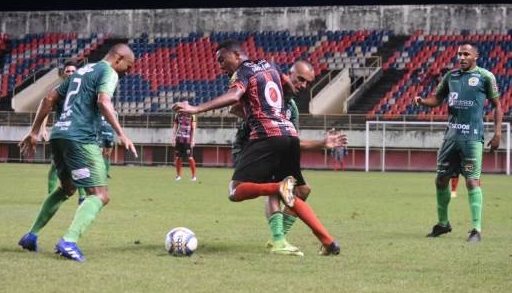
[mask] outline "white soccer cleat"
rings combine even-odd
[[[175,179],[175,181],[180,181],[182,178],[180,176],[176,176]]]
[[[196,182],[197,181],[197,177],[193,177],[192,176],[191,181]]]
[[[296,181],[296,180],[293,176],[289,176],[287,177],[281,181],[279,188],[280,194],[283,201],[288,207],[292,207],[294,206],[295,198],[294,192]]]

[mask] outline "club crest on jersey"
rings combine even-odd
[[[468,79],[468,82],[469,86],[473,86],[473,87],[478,85],[479,79],[478,77],[472,77]]]

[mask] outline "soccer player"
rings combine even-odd
[[[55,246],[55,251],[66,258],[81,262],[85,261],[85,257],[77,245],[77,241],[97,216],[103,206],[109,202],[107,183],[107,175],[100,149],[97,143],[98,124],[101,114],[110,123],[116,132],[120,143],[137,156],[136,150],[132,142],[125,134],[116,118],[111,99],[119,79],[132,67],[135,61],[134,52],[125,44],[117,44],[112,46],[101,62],[88,64],[76,71],[73,76],[62,83],[58,88],[53,90],[41,101],[30,131],[19,144],[22,154],[29,155],[35,153],[39,129],[44,118],[58,102],[63,102],[63,110],[52,130],[50,140],[53,162],[57,169],[60,181],[60,187],[48,195],[28,233],[23,236],[18,243],[22,248],[31,251],[38,251],[37,237],[40,231],[56,213],[62,203],[75,193],[77,187],[84,187],[88,195],[82,204],[78,206],[73,220],[67,231]]]
[[[52,161],[50,169],[48,172],[48,194],[55,190],[58,186],[58,178],[57,171]],[[67,61],[64,65],[62,77],[64,80],[68,78],[77,70],[78,66],[75,62],[71,61]],[[41,136],[44,141],[48,141],[49,135],[47,128],[47,124],[49,115],[45,117],[41,126],[40,133]],[[55,107],[55,117],[59,117],[62,111],[63,103],[58,103]],[[78,203],[81,204],[81,199],[85,198],[86,193],[84,188],[78,188],[79,199]]]
[[[335,171],[339,170],[343,171],[344,169],[344,158],[348,153],[348,152],[345,146],[338,146],[340,147],[332,148],[331,152],[333,159],[333,170]]]
[[[436,237],[452,231],[448,216],[448,206],[451,198],[448,183],[453,173],[459,170],[466,180],[472,223],[472,228],[466,241],[473,243],[481,240],[482,223],[482,201],[483,195],[480,182],[484,144],[484,129],[483,125],[484,107],[486,98],[494,107],[494,135],[487,145],[492,153],[499,147],[501,136],[502,111],[495,76],[487,70],[477,66],[476,61],[479,55],[478,49],[473,44],[465,42],[458,47],[457,57],[461,67],[447,73],[437,87],[435,96],[431,96],[424,99],[418,96],[414,98],[414,104],[430,107],[436,107],[446,100],[448,104],[449,112],[448,125],[444,135],[444,139],[437,156],[437,176],[435,182],[436,186],[438,222],[426,237]]]
[[[172,144],[175,149],[174,153],[175,155],[175,161],[176,175],[175,180],[177,181],[181,180],[182,160],[188,160],[191,172],[191,181],[197,181],[196,172],[196,164],[193,155],[193,149],[195,145],[195,135],[197,124],[196,115],[192,115],[184,112],[178,112],[175,117],[174,121],[173,130]],[[184,101],[184,103],[188,103],[188,101]]]
[[[229,185],[229,200],[237,202],[255,198],[261,196],[269,196],[271,212],[277,216],[270,218],[270,225],[274,240],[271,252],[279,254],[298,255],[304,255],[301,251],[287,242],[282,231],[283,219],[280,207],[279,197],[310,227],[329,253],[339,253],[339,245],[334,241],[308,204],[294,194],[296,181],[304,181],[300,168],[300,142],[297,131],[291,122],[285,118],[285,110],[280,70],[265,60],[249,60],[240,43],[230,40],[219,45],[216,52],[216,56],[221,68],[231,77],[230,85],[227,92],[207,102],[194,106],[184,103],[177,103],[172,106],[174,111],[195,114],[241,102],[245,119],[251,130],[249,141],[238,162]]]

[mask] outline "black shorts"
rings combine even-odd
[[[190,144],[188,143],[181,143],[177,142],[175,146],[175,157],[179,157],[183,159],[187,159],[193,156],[193,151]]]
[[[255,140],[250,140],[244,149],[237,163],[232,179],[237,181],[261,183],[270,182],[278,182],[291,175],[297,180],[297,185],[304,185],[305,182],[301,172],[300,163],[300,140],[296,137],[282,136],[284,137],[273,137]]]

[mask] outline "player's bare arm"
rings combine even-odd
[[[238,102],[244,93],[244,91],[237,87],[231,88],[225,93],[207,102],[200,104],[196,106],[189,105],[188,103],[180,102],[173,104],[172,109],[178,112],[183,112],[191,114],[196,114],[219,108],[226,107]]]
[[[60,98],[59,93],[55,90],[51,90],[48,94],[44,99],[42,99],[37,110],[35,118],[30,131],[22,140],[18,145],[22,154],[27,155],[34,154],[36,151],[36,145],[38,141],[38,135],[42,125],[43,121],[48,115],[50,113],[54,106]]]
[[[434,96],[430,96],[424,99],[422,98],[423,97],[417,96],[413,98],[413,101],[414,105],[419,106],[421,105],[429,107],[435,107],[441,104],[441,100],[439,100]]]
[[[134,146],[132,141],[126,136],[115,114],[115,110],[111,102],[110,96],[102,92],[98,93],[98,100],[97,104],[102,114],[108,122],[112,127],[118,136],[121,145],[124,145],[126,149],[131,151],[135,157],[138,157],[137,152]]]
[[[346,146],[348,143],[347,135],[340,132],[334,131],[329,131],[323,140],[306,140],[300,139],[300,146],[301,150],[317,150],[326,148],[331,149],[341,146]]]
[[[494,107],[494,135],[487,145],[488,146],[490,147],[490,151],[492,152],[498,148],[500,144],[502,131],[501,128],[503,113],[500,100],[497,98],[493,99],[490,99]]]

